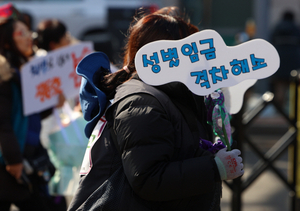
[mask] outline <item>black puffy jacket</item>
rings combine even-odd
[[[202,210],[206,211],[213,210],[219,210],[221,190],[221,181],[213,155],[199,147],[199,137],[206,138],[206,131],[197,117],[196,105],[192,95],[185,86],[175,83],[157,88],[152,87],[134,78],[118,87],[114,102],[105,114],[108,121],[108,127],[93,147],[91,152],[93,167],[88,175],[84,176],[68,210],[181,210]],[[119,171],[118,176],[123,175],[125,179],[125,184],[121,184],[122,188],[110,186],[110,178]],[[115,139],[115,144],[110,133],[111,131]],[[180,98],[183,102],[179,105]],[[113,193],[112,189],[119,194]],[[177,97],[168,98],[173,95]],[[187,121],[191,121],[188,125]]]

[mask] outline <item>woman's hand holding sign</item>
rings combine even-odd
[[[231,151],[227,151],[226,152],[227,148],[223,148],[216,153],[215,158],[216,163],[218,167],[221,179],[222,180],[229,180],[234,179],[244,174],[242,159],[242,157],[238,156],[241,154],[240,150],[236,149],[235,149]]]

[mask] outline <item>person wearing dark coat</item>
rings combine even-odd
[[[143,82],[139,77],[135,69],[134,58],[137,51],[146,44],[156,40],[176,40],[184,38],[197,31],[196,27],[178,16],[172,16],[165,14],[151,14],[145,16],[130,28],[130,34],[125,52],[123,69],[111,74],[106,74],[102,68],[109,67],[93,68],[94,64],[102,58],[96,58],[92,63],[87,62],[86,69],[81,67],[84,60],[77,66],[77,73],[84,77],[81,89],[81,104],[84,116],[90,125],[95,118],[98,122],[93,132],[89,129],[85,130],[87,137],[91,136],[88,148],[91,152],[85,155],[90,159],[86,167],[83,160],[82,175],[79,186],[68,209],[69,211],[100,210],[137,210],[141,211],[160,210],[190,210],[188,211],[199,210],[211,211],[220,210],[220,201],[222,189],[222,180],[233,179],[243,175],[243,165],[239,150],[228,151],[224,148],[214,154],[200,147],[199,143],[201,138],[210,140],[210,130],[206,120],[206,113],[203,97],[197,97],[183,84],[179,82],[174,82],[159,86],[150,86]],[[232,156],[237,160],[236,172],[231,175],[230,167],[224,162],[224,157]],[[103,92],[108,100],[113,99],[107,110],[103,109]],[[94,134],[101,134],[95,141]],[[99,101],[97,106],[95,99]],[[98,121],[103,114],[105,115]]]
[[[275,94],[274,99],[284,110],[286,105],[288,105],[288,94],[289,84],[291,76],[290,74],[292,70],[299,70],[300,66],[300,31],[299,26],[296,25],[294,18],[294,13],[290,11],[285,11],[282,16],[282,20],[276,25],[271,34],[271,42],[277,50],[280,57],[280,66],[278,70],[271,78],[271,90]]]
[[[51,114],[52,110],[51,108],[40,113],[34,113],[24,117],[23,110],[22,97],[21,76],[20,72],[22,66],[31,59],[34,54],[32,46],[32,34],[25,23],[19,17],[14,9],[11,5],[5,5],[0,10],[2,16],[5,9],[5,16],[10,10],[12,15],[1,19],[0,28],[0,109],[0,209],[2,211],[9,211],[13,203],[20,211],[35,210],[50,210],[48,202],[47,178],[54,173],[55,169],[49,159],[46,149],[42,146],[40,141],[41,119]],[[49,169],[46,171],[39,171],[33,167],[33,163],[29,162],[41,157],[45,158],[45,163],[41,163],[39,167]],[[44,172],[51,174],[49,175],[37,175]],[[43,181],[42,176],[45,176]]]

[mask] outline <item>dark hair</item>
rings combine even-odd
[[[22,54],[18,49],[13,39],[13,34],[16,22],[21,20],[10,18],[4,23],[0,25],[0,54],[4,56],[10,64],[13,67],[20,68],[22,64],[23,64],[28,61],[27,57]]]
[[[41,48],[47,51],[51,50],[50,47],[50,42],[59,43],[62,37],[66,35],[67,30],[66,26],[60,21],[56,19],[48,19],[43,21],[38,24],[37,33],[38,35],[36,40],[36,44],[38,48]]]
[[[177,16],[181,17],[188,22],[190,22],[190,20],[186,13],[180,10],[179,7],[175,6],[166,6],[168,7],[164,7],[152,13],[155,14],[163,14],[173,16]],[[197,30],[198,32],[198,29]]]
[[[30,14],[23,12],[20,14],[20,19],[27,25],[30,30],[33,30],[32,26],[33,22],[32,16]]]
[[[283,14],[283,19],[286,20],[290,21],[294,21],[294,13],[291,11],[285,11]]]
[[[145,16],[133,23],[129,29],[129,35],[127,43],[125,47],[125,52],[123,61],[123,65],[129,69],[130,73],[128,73],[123,69],[109,75],[105,76],[102,85],[101,89],[109,96],[113,95],[115,88],[119,85],[123,83],[135,74],[136,72],[134,60],[136,54],[139,49],[148,43],[158,40],[178,40],[186,37],[198,31],[197,27],[191,24],[187,21],[178,16],[174,16],[165,14],[150,14]]]

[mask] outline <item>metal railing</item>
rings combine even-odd
[[[299,202],[300,200],[300,161],[298,151],[300,154],[300,129],[299,131],[300,123],[300,71],[291,71],[292,79],[290,83],[290,103],[289,116],[283,110],[274,100],[274,94],[270,92],[264,93],[255,107],[248,111],[245,111],[245,106],[243,106],[240,112],[233,116],[231,124],[234,131],[232,135],[234,140],[237,140],[237,148],[241,150],[242,154],[244,150],[243,147],[246,142],[253,152],[259,157],[259,159],[252,168],[251,174],[246,179],[238,178],[230,182],[226,181],[226,184],[232,192],[231,205],[232,211],[242,211],[242,193],[267,169],[271,169],[272,171],[288,189],[290,192],[290,210],[293,211],[300,210]],[[263,152],[251,139],[245,131],[246,129],[269,105],[273,105],[276,110],[280,115],[283,118],[288,122],[289,126],[288,130],[267,152]],[[287,176],[282,173],[274,164],[274,163],[287,149],[290,156],[289,163],[292,167],[289,171]]]

